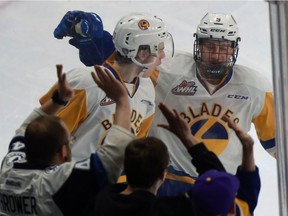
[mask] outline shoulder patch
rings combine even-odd
[[[18,151],[24,149],[25,149],[25,144],[23,142],[19,141],[16,142],[11,144],[10,147],[10,151]]]
[[[27,161],[25,159],[26,156],[24,152],[12,152],[8,154],[9,155],[6,155],[5,159],[7,167],[8,166],[10,166],[16,162],[23,162]]]

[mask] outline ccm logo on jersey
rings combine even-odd
[[[235,99],[244,100],[248,100],[249,98],[249,96],[237,95],[236,95],[230,94],[232,95],[228,95],[227,98]]]
[[[184,81],[172,89],[171,92],[176,95],[189,95],[187,96],[193,95],[195,94],[197,90],[197,86],[196,86],[194,81],[187,82],[185,79]]]

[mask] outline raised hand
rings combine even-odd
[[[102,38],[103,30],[103,26],[101,18],[96,14],[91,12],[87,12],[76,10],[72,11],[68,11],[64,16],[54,31],[54,37],[60,39],[61,39],[66,36],[68,36],[72,37],[76,39],[89,38],[91,39]]]
[[[227,121],[229,127],[234,130],[234,131],[241,142],[241,143],[243,146],[243,148],[253,148],[254,142],[253,138],[247,133],[245,132],[237,126],[237,125],[233,120],[226,116],[225,116],[222,118],[226,121]]]
[[[197,138],[192,135],[191,132],[190,128],[186,121],[180,116],[176,110],[172,110],[162,103],[159,103],[159,108],[167,120],[168,121],[168,125],[162,124],[158,124],[158,126],[166,129],[170,131],[176,135],[183,143],[187,148],[190,148],[191,146],[200,142]]]
[[[73,37],[69,40],[69,44],[75,47],[79,50],[79,57],[81,62],[87,66],[100,65],[113,53],[115,49],[111,34],[108,32],[103,30],[103,24],[101,18],[96,14],[91,12],[87,12],[76,10],[72,11],[68,11],[64,16],[54,31],[54,38],[61,39],[66,36]]]
[[[241,143],[243,148],[242,161],[241,165],[241,169],[245,171],[255,171],[256,167],[255,163],[254,154],[253,148],[254,142],[253,138],[247,133],[240,129],[233,120],[226,116],[223,117],[224,121],[227,121],[229,127],[233,129],[235,132]]]
[[[84,12],[80,11],[74,10],[76,11],[69,11],[65,14],[56,28],[55,27],[54,33],[54,37],[58,39],[61,39],[66,36],[70,36],[74,34],[75,34],[75,25],[80,21],[78,18],[81,13],[83,13]]]
[[[114,125],[117,125],[122,127],[126,129],[126,130],[130,130],[131,124],[130,122],[131,108],[127,90],[122,83],[115,78],[111,73],[110,71],[103,67],[99,66],[94,66],[96,72],[97,73],[93,72],[91,74],[96,84],[106,93],[107,97],[108,97],[116,102],[115,116],[114,121]]]
[[[100,66],[94,66],[96,73],[94,72],[91,73],[92,76],[95,82],[106,94],[109,98],[113,100],[117,103],[122,101],[124,98],[126,102],[128,99],[128,94],[127,90],[122,83],[115,78],[108,69],[105,68]]]
[[[57,70],[58,84],[58,88],[59,98],[64,101],[68,101],[74,96],[74,92],[73,88],[69,85],[66,79],[66,74],[62,72],[63,66],[61,64],[57,64],[59,65],[56,65]]]

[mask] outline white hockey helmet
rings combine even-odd
[[[239,31],[239,29],[236,22],[234,18],[231,14],[213,13],[207,13],[202,19],[200,23],[197,27],[197,33],[196,33],[199,38],[225,39],[231,41],[236,41],[238,37]]]
[[[151,62],[143,63],[138,62],[136,59],[139,48],[144,46],[148,47],[150,52],[153,56],[157,57],[158,51],[159,46],[162,42],[165,43],[165,49],[171,46],[171,50],[172,56],[174,51],[174,46],[173,39],[170,33],[167,31],[165,23],[159,18],[155,16],[145,13],[132,13],[120,19],[116,26],[114,30],[113,36],[113,40],[116,50],[123,56],[130,59],[135,63],[141,66],[145,67],[149,65],[155,63],[156,59]]]
[[[238,55],[239,48],[238,43],[240,41],[240,37],[238,37],[239,29],[235,20],[231,14],[216,13],[208,12],[202,19],[197,27],[196,33],[194,35],[196,38],[194,44],[194,48],[193,52],[194,56],[197,66],[197,71],[203,78],[211,80],[220,80],[225,77],[228,73],[233,67],[237,59]],[[222,47],[223,50],[217,52],[212,50],[214,46]],[[212,59],[212,55],[218,54],[218,60]],[[200,47],[206,42],[206,49],[204,50]],[[227,54],[226,55],[225,60],[223,60],[223,55]],[[206,58],[204,61],[203,57],[205,53]],[[228,46],[230,51],[226,53]],[[209,60],[207,60],[207,55],[209,56]]]

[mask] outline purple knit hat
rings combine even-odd
[[[206,172],[199,176],[195,183],[193,190],[193,198],[197,212],[201,215],[210,216],[220,214],[226,214],[229,212],[235,201],[235,198],[240,185],[239,181],[237,177],[231,174],[214,170],[211,170]]]

